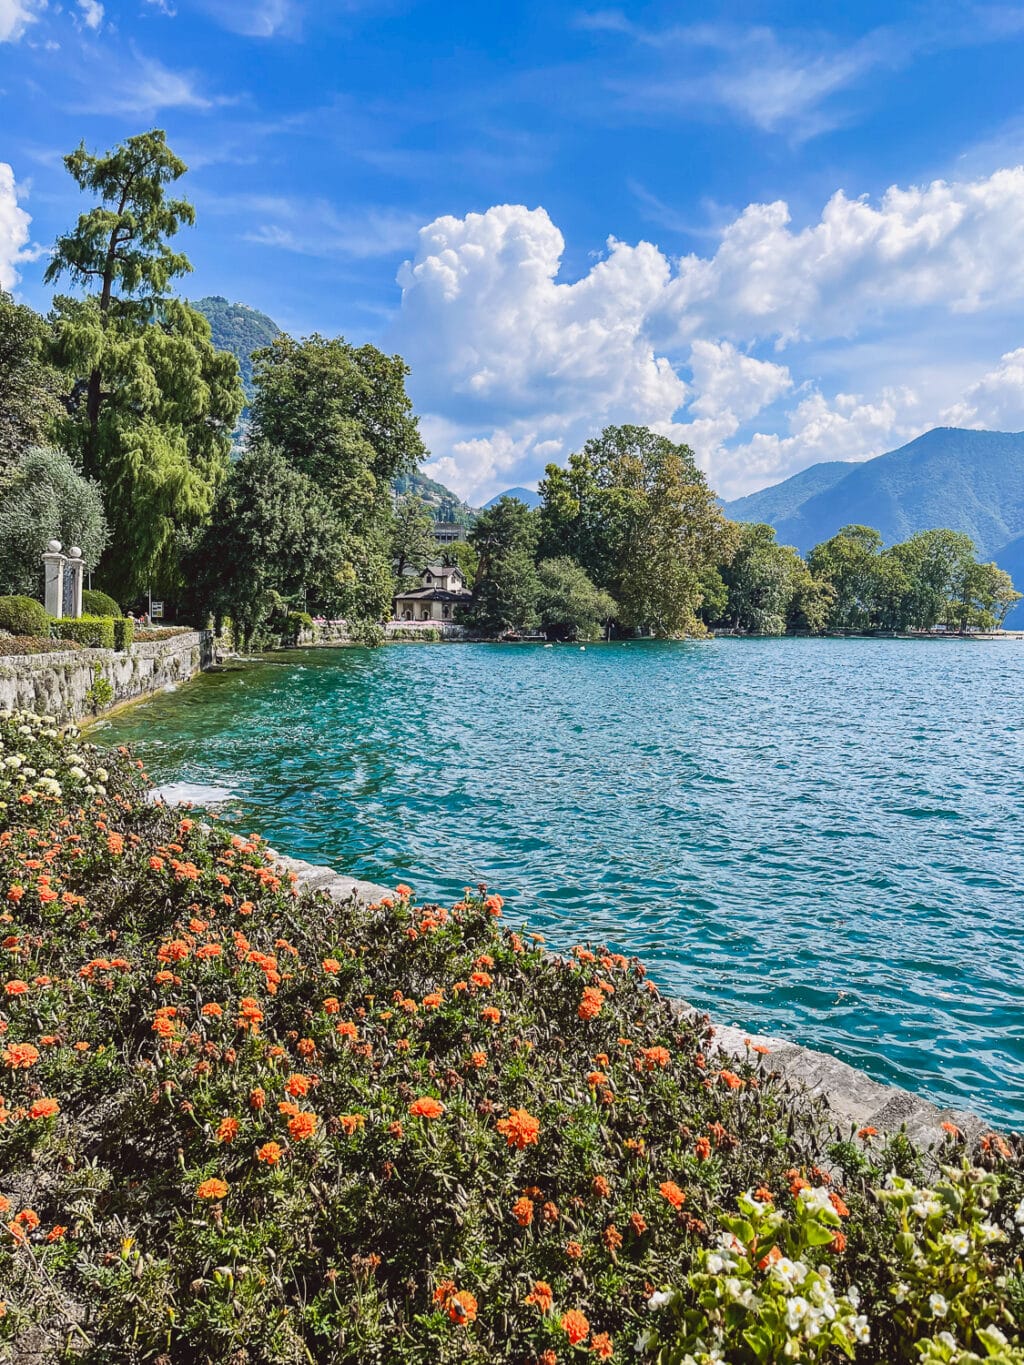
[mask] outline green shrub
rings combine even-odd
[[[83,591],[82,598],[82,605],[83,613],[94,616],[120,618],[122,613],[120,608],[114,599],[102,591],[88,589]]]
[[[293,611],[287,614],[285,634],[296,639],[303,631],[313,631],[314,625],[312,616],[306,612]]]
[[[62,618],[52,621],[50,626],[52,635],[59,639],[69,639],[90,647],[114,649],[114,620],[110,618],[95,617],[83,615],[80,619]]]
[[[85,700],[92,712],[96,714],[102,709],[110,705],[114,698],[114,689],[108,680],[103,676],[101,666],[97,663],[93,668],[93,683],[86,693]]]
[[[114,648],[119,651],[126,652],[131,649],[134,639],[135,628],[133,620],[123,617],[118,617],[113,620]]]
[[[51,619],[42,604],[27,596],[0,597],[0,630],[7,631],[14,635],[35,636],[49,636]]]
[[[373,648],[379,647],[384,644],[386,636],[383,626],[376,621],[362,620],[351,621],[349,628],[352,642]]]

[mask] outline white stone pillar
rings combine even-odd
[[[61,552],[61,542],[52,539],[47,546],[47,552],[43,554],[45,582],[45,610],[53,617],[62,617],[64,613],[64,577],[65,557]]]
[[[71,601],[65,605],[67,615],[76,619],[82,617],[82,603],[83,583],[85,567],[81,549],[77,546],[70,546],[68,553],[68,566],[71,572]]]

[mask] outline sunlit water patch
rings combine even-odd
[[[450,900],[481,880],[506,894],[510,920],[526,919],[561,947],[589,937],[646,959],[661,987],[706,1007],[722,1020],[826,1049],[884,1079],[1006,1122],[1024,1123],[1024,915],[1022,911],[1024,644],[782,640],[574,647],[426,646],[295,652],[212,676],[118,716],[97,740],[135,743],[155,780],[227,792],[219,812],[267,835],[279,850],[379,882],[409,881],[420,898]]]

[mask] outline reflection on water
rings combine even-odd
[[[646,958],[662,987],[707,1007],[724,1020],[825,1048],[885,1079],[1010,1122],[1024,1123],[1024,1074],[1021,784],[1024,646],[940,642],[777,640],[567,647],[418,645],[290,653],[203,680],[115,718],[98,741],[135,743],[155,780],[226,788],[227,814],[267,835],[280,850],[377,881],[408,881],[422,898],[453,899],[465,885],[483,880],[507,896],[509,917],[523,918],[565,947],[585,936]]]

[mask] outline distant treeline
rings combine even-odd
[[[731,522],[724,516],[690,450],[642,427],[610,427],[569,458],[568,467],[549,466],[539,489],[543,502],[536,512],[508,497],[480,515],[468,541],[477,558],[474,604],[463,615],[468,625],[494,636],[539,628],[558,638],[592,639],[604,630],[660,636],[700,634],[714,627],[764,634],[837,630],[984,629],[1000,626],[1019,597],[1008,574],[991,563],[980,563],[971,537],[944,528],[922,532],[885,549],[878,531],[850,525],[803,557],[792,547],[778,544],[772,526]]]

